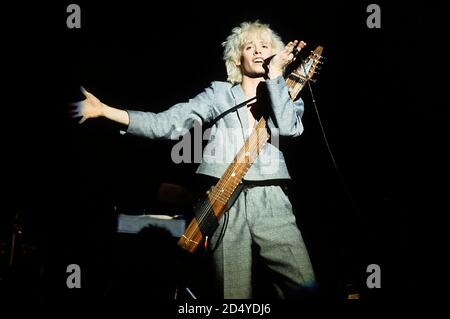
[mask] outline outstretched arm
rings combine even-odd
[[[82,91],[86,98],[85,100],[77,102],[71,104],[72,108],[70,112],[71,117],[81,117],[79,122],[80,124],[90,118],[104,117],[111,120],[124,125],[128,126],[130,121],[129,116],[127,111],[117,108],[109,106],[102,102],[96,97],[82,87]]]
[[[195,122],[206,123],[212,119],[213,115],[214,92],[213,83],[207,88],[196,96],[185,103],[178,103],[167,110],[159,113],[125,110],[109,106],[103,103],[91,93],[82,88],[83,92],[86,96],[85,100],[71,104],[73,108],[70,113],[71,117],[81,117],[80,124],[90,118],[104,117],[121,124],[128,126],[126,132],[135,135],[155,139],[176,139],[179,135],[193,127]]]

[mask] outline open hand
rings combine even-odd
[[[289,42],[284,49],[277,53],[271,60],[269,64],[269,70],[272,75],[281,75],[285,67],[295,60],[296,55],[302,48],[306,46],[306,42],[295,40]]]
[[[81,86],[82,93],[86,96],[85,100],[75,102],[70,104],[71,107],[69,111],[69,116],[72,118],[76,118],[81,117],[78,123],[82,124],[85,121],[90,118],[94,118],[99,117],[103,115],[103,103],[96,97],[92,94],[87,91]]]

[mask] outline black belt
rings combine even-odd
[[[243,180],[242,183],[245,187],[249,188],[254,187],[273,186],[277,186],[286,187],[289,185],[290,181],[289,179],[270,179],[268,180],[250,180],[252,181],[247,180]]]
[[[270,186],[279,186],[286,192],[291,182],[291,179],[270,179],[266,180],[242,180],[242,184],[243,188],[248,188]],[[213,185],[217,183],[219,179],[215,177],[207,175],[201,174],[196,174],[196,183],[197,187],[203,188],[207,190]]]
[[[282,189],[285,194],[285,195],[289,197],[289,187],[291,180],[287,179],[270,179],[268,180],[261,180],[249,181],[243,180],[242,182],[243,186],[243,190],[255,187],[278,186]]]

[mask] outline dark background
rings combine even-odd
[[[102,120],[90,120],[81,126],[66,117],[67,104],[83,98],[79,90],[80,84],[111,106],[156,112],[196,95],[213,80],[226,80],[221,44],[233,28],[243,21],[260,20],[271,25],[285,41],[299,39],[307,42],[309,51],[322,44],[326,62],[312,87],[321,120],[340,171],[333,167],[309,92],[305,88],[302,93],[306,108],[303,120],[305,130],[302,137],[281,142],[294,183],[290,193],[298,221],[310,252],[324,300],[343,301],[350,290],[360,291],[362,300],[370,302],[399,301],[428,296],[444,274],[438,265],[441,258],[439,217],[449,210],[446,195],[449,104],[443,99],[444,83],[439,77],[444,72],[446,29],[443,4],[429,3],[388,5],[381,1],[382,29],[368,29],[366,23],[368,1],[335,4],[320,2],[223,3],[196,3],[148,5],[129,2],[96,4],[81,2],[81,29],[66,28],[66,3],[55,5],[19,5],[7,10],[3,38],[5,45],[4,141],[3,208],[1,219],[2,261],[1,270],[2,290],[13,299],[72,300],[122,298],[145,286],[117,288],[134,272],[123,270],[141,262],[157,270],[164,257],[164,250],[155,245],[152,257],[142,257],[147,250],[117,239],[115,233],[117,210],[131,213],[186,209],[162,203],[156,197],[160,183],[175,183],[195,191],[193,176],[198,164],[174,164],[170,158],[170,151],[175,142],[146,140],[119,134],[119,127]],[[82,270],[82,289],[68,290],[65,284],[67,264],[78,263]],[[380,264],[382,274],[381,289],[366,289],[365,284],[368,264]],[[21,230],[12,266],[10,245],[16,224]],[[136,248],[136,255],[126,257],[119,251]],[[127,258],[128,266],[117,266]]]

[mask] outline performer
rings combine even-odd
[[[210,139],[204,151],[203,162],[199,165],[197,173],[213,177],[220,178],[233,158],[225,156],[231,148],[235,154],[242,146],[263,112],[269,110],[268,126],[272,135],[298,137],[304,129],[301,120],[305,103],[299,98],[294,102],[291,98],[283,75],[284,69],[295,59],[293,50],[306,44],[302,41],[295,40],[284,45],[278,34],[271,29],[269,25],[255,21],[242,23],[234,28],[223,44],[225,61],[228,77],[226,82],[214,81],[198,95],[186,102],[177,104],[160,113],[141,112],[107,106],[91,93],[84,91],[87,99],[74,104],[73,117],[81,117],[80,123],[92,118],[103,117],[125,125],[127,133],[154,139],[178,139],[177,131],[191,129],[196,121],[205,125],[230,108],[265,91],[269,105],[263,105],[258,95],[257,100],[234,112],[229,113],[213,124],[211,134],[222,138]],[[290,177],[281,151],[269,142],[244,177],[245,188],[227,213],[227,218],[221,217],[218,229],[209,243],[218,248],[214,250],[215,273],[222,298],[252,298],[252,249],[256,248],[259,255],[273,275],[273,284],[279,298],[294,298],[315,290],[316,284],[313,268],[289,199],[281,187]],[[219,236],[224,220],[228,220],[223,235]]]

